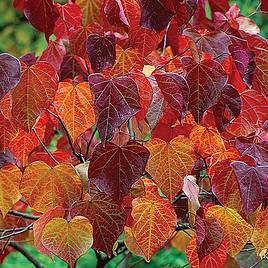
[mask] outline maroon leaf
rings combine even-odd
[[[202,57],[202,52],[208,53],[216,58],[222,59],[228,56],[229,52],[228,47],[231,43],[231,41],[227,34],[223,32],[219,31],[206,32],[201,34],[193,28],[189,28],[185,30],[184,29],[183,34],[193,41],[198,51],[199,59],[199,61]]]
[[[261,0],[261,6],[260,7],[261,11],[268,12],[268,4],[267,0]]]
[[[105,36],[101,36],[96,34],[93,34],[88,37],[86,46],[87,48],[87,52],[89,59],[91,63],[91,66],[94,71],[95,72],[99,72],[107,68],[112,67],[115,62],[116,57],[115,42],[115,36],[114,34],[110,34]]]
[[[56,7],[53,2],[55,2],[52,0],[25,0],[24,3],[24,13],[26,17],[33,26],[40,31],[45,33],[46,39],[48,40],[50,35],[52,34],[54,29],[55,23],[59,16],[59,13]]]
[[[32,65],[36,63],[37,59],[37,58],[34,53],[30,52],[31,53],[28,53],[24,55],[19,58],[20,61],[26,63],[26,65],[30,67]]]
[[[161,74],[156,74],[154,75],[157,81],[158,85],[162,92],[164,97],[168,104],[172,109],[179,119],[181,119],[183,111],[184,112],[186,112],[188,99],[189,95],[189,89],[188,85],[186,81],[183,77],[178,75],[174,73],[165,73]]]
[[[236,147],[242,155],[248,155],[254,158],[258,165],[264,165],[268,163],[268,142],[264,141],[263,141],[259,143],[255,143],[249,139],[247,138],[240,137],[236,139],[235,145]]]
[[[201,120],[204,112],[211,107],[215,105],[218,101],[221,95],[221,91],[225,85],[227,81],[227,75],[222,67],[218,62],[211,60],[204,60],[197,64],[192,58],[188,57],[183,57],[182,62],[187,72],[186,77],[190,90],[189,103],[188,109],[193,115],[198,124]]]
[[[197,5],[197,0],[177,0],[173,1],[175,12],[175,17],[178,23],[178,26],[181,26],[189,21],[193,15],[196,9]]]
[[[13,56],[9,54],[5,53],[1,54],[0,55],[0,98],[1,98],[8,92],[17,85],[20,80],[21,74],[21,66],[19,60]]]
[[[167,26],[171,19],[174,14],[170,9],[170,8],[167,4],[168,0],[141,0],[141,18],[140,25],[143,27],[160,32],[167,27]]]
[[[145,169],[149,156],[149,151],[141,145],[137,143],[131,142],[124,146],[120,147],[108,141],[103,148],[103,144],[99,144],[95,147],[89,167],[89,180],[95,184],[100,190],[112,197],[115,201],[119,202],[129,191],[131,187],[142,175]]]
[[[257,208],[260,204],[268,198],[268,166],[250,166],[243,162],[238,161],[231,163],[232,168],[233,168],[236,175],[240,190],[244,211],[247,216],[250,216]]]
[[[219,131],[223,131],[226,127],[231,121],[232,120],[240,115],[242,104],[242,100],[240,95],[237,90],[230,85],[227,85],[223,88],[221,97],[218,102],[214,107],[213,105],[213,111],[216,125],[219,130]]]
[[[205,218],[204,211],[203,213],[203,208],[199,208],[196,215],[196,227],[197,241],[196,239],[197,247],[197,252],[200,260],[201,260],[206,256],[208,255],[220,246],[223,240],[224,235],[223,230],[219,222],[219,221],[214,218]]]
[[[140,110],[139,98],[138,89],[136,83],[131,79],[123,76],[108,80],[100,74],[91,74],[88,78],[89,84],[93,91],[94,98],[94,102],[98,114],[97,127],[100,134],[101,140],[104,142],[111,135],[115,128],[121,125],[132,116]]]
[[[225,13],[229,10],[230,6],[228,2],[228,0],[219,0],[221,1],[215,0],[208,0],[212,13],[217,12]]]
[[[102,251],[106,253],[110,256],[112,255],[112,251],[114,244],[117,240],[120,234],[123,232],[126,219],[125,213],[122,207],[116,203],[108,196],[104,193],[98,193],[89,201],[82,201],[76,204],[72,207],[71,212],[72,217],[79,215],[83,216],[88,218],[93,227],[93,248],[98,251]]]

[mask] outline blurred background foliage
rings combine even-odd
[[[19,57],[30,52],[35,52],[36,56],[40,56],[47,45],[44,35],[36,30],[28,23],[24,16],[13,8],[12,4],[13,0],[0,0],[0,53],[7,52]],[[151,268],[155,267],[176,268],[187,265],[187,260],[185,254],[179,252],[174,248],[160,250],[153,258],[150,264],[147,264],[142,258],[130,255],[120,254],[111,260],[105,267],[108,268],[132,267],[138,268],[147,267]],[[267,37],[268,33],[268,17],[267,15],[256,12],[259,2],[256,0],[231,0],[230,4],[236,3],[240,6],[242,15],[249,17],[255,21],[260,28],[262,36]],[[5,260],[1,267],[6,268],[22,268],[20,267],[30,268],[34,267],[27,259],[18,252],[13,251]],[[63,268],[68,266],[65,263],[56,257],[54,262],[47,257],[41,254],[30,244],[25,245],[26,249],[42,263],[44,267],[49,268],[55,267],[58,268]],[[98,264],[94,250],[90,250],[89,252],[78,260],[77,268],[84,268],[88,267],[93,268]],[[65,0],[58,0],[55,2],[65,3]]]

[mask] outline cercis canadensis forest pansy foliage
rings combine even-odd
[[[259,29],[252,19],[240,15],[238,4],[230,6],[227,0],[77,0],[62,4],[49,0],[14,0],[13,4],[37,30],[44,33],[47,40],[47,47],[39,58],[32,52],[18,59],[6,53],[0,54],[0,193],[1,229],[0,244],[2,257],[10,252],[9,241],[21,241],[32,235],[36,249],[49,257],[56,255],[74,268],[77,259],[92,247],[95,251],[106,253],[108,259],[113,257],[117,249],[122,246],[134,255],[143,257],[148,263],[159,249],[171,245],[184,249],[191,267],[221,268],[236,262],[235,258],[247,243],[253,245],[258,256],[265,257],[268,246],[268,101],[268,41],[259,35]],[[261,1],[259,12],[268,12],[267,1]],[[209,4],[212,19],[205,15]],[[124,240],[121,244],[116,243],[122,233]]]

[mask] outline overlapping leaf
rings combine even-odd
[[[111,256],[114,243],[115,243],[119,236],[123,231],[124,228],[126,215],[122,207],[114,202],[111,198],[104,193],[97,193],[91,200],[87,201],[80,202],[76,204],[72,207],[71,214],[74,215],[79,215],[87,217],[92,225],[93,229],[93,248],[98,251],[102,251]]]
[[[102,2],[101,0],[76,0],[75,4],[76,3],[81,9],[83,14],[83,25],[86,25],[90,23],[96,22],[100,20],[100,14]]]
[[[125,77],[117,77],[111,80],[107,80],[100,74],[93,74],[88,77],[89,84],[93,91],[94,101],[98,114],[97,125],[102,141],[104,141],[111,135],[115,128],[121,125],[132,116],[137,113],[140,108],[138,91],[136,83],[132,79]]]
[[[89,222],[87,218],[78,216],[69,221],[62,218],[55,218],[49,221],[45,226],[43,230],[41,238],[41,242],[45,248],[66,262],[71,266],[69,267],[74,267],[75,262],[78,258],[86,253],[92,245],[93,241],[93,231],[92,226]]]
[[[131,142],[124,146],[120,147],[110,142],[107,142],[104,148],[102,144],[100,144],[95,147],[89,167],[89,180],[95,184],[99,189],[107,194],[117,201],[120,201],[129,191],[132,185],[142,176],[149,157],[149,152],[146,148],[139,144],[134,142]]]
[[[52,168],[43,162],[39,161],[31,164],[25,169],[20,186],[21,192],[27,201],[30,206],[34,209],[40,212],[44,212],[57,206],[61,206],[67,208],[71,206],[75,201],[79,200],[82,194],[82,183],[74,168],[69,164],[60,164]]]
[[[190,174],[195,162],[195,155],[193,146],[189,139],[181,136],[179,136],[168,142],[164,141],[158,138],[152,139],[146,144],[146,146],[150,152],[150,158],[148,162],[147,170],[154,179],[157,184],[166,196],[171,200],[173,199],[182,188],[183,184],[183,180],[185,176]]]
[[[4,218],[11,207],[21,198],[20,190],[19,192],[19,186],[22,174],[20,170],[14,165],[6,165],[0,169],[0,210]]]
[[[58,84],[58,88],[53,104],[56,109],[58,114],[65,124],[68,131],[73,141],[74,142],[84,132],[95,124],[95,115],[93,106],[92,95],[88,83],[85,82],[74,85],[68,82],[62,82]]]

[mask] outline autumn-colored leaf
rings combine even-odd
[[[256,250],[257,255],[259,255],[260,256],[262,252],[267,250],[268,248],[268,231],[267,233],[268,227],[267,217],[268,215],[268,208],[264,209],[266,210],[260,211],[258,212],[251,240]]]
[[[221,152],[225,151],[225,147],[222,139],[220,135],[217,130],[212,127],[204,127],[200,125],[196,125],[192,130],[189,137],[191,141],[192,141],[195,147],[197,152],[204,157],[210,156],[214,154],[214,153]]]
[[[94,239],[93,247],[95,250],[104,252],[110,256],[112,255],[112,249],[114,244],[120,235],[123,231],[126,216],[124,211],[122,207],[114,202],[111,198],[104,193],[97,193],[91,200],[87,201],[80,202],[74,205],[71,210],[71,215],[80,215],[85,217],[89,220],[92,225],[93,229],[93,241]]]
[[[253,229],[251,225],[246,222],[239,214],[232,209],[227,207],[224,207],[217,205],[210,207],[206,213],[207,217],[214,217],[220,222],[222,227],[224,231],[224,238],[226,242],[228,254],[231,256],[234,256],[242,250],[242,249],[249,240],[252,234]]]
[[[95,115],[93,106],[92,95],[88,83],[84,82],[76,85],[68,82],[62,82],[58,84],[58,88],[53,104],[58,114],[65,124],[68,131],[73,141],[73,142],[83,133],[88,129],[92,127],[95,123]]]
[[[150,261],[150,260],[155,253],[168,242],[174,231],[176,226],[177,219],[175,211],[170,202],[166,200],[159,196],[158,192],[153,192],[147,191],[145,195],[137,198],[133,200],[132,205],[133,203],[132,215],[134,223],[131,229],[134,238],[144,254],[146,261]]]
[[[143,146],[137,143],[131,142],[126,145],[121,147],[110,142],[106,142],[105,147],[101,144],[99,144],[95,147],[89,167],[89,176],[90,182],[93,182],[99,189],[118,201],[122,200],[123,196],[127,194],[133,184],[142,176],[149,157],[149,151]]]
[[[171,245],[176,248],[179,252],[185,252],[189,242],[195,234],[195,231],[191,229],[187,230],[182,230],[178,231],[172,239],[171,241]]]
[[[19,83],[21,75],[21,66],[19,60],[13,56],[7,53],[2,53],[4,54],[0,54],[0,98],[1,98]]]
[[[82,194],[82,183],[74,168],[69,164],[60,164],[52,168],[45,163],[40,161],[41,162],[35,162],[29,165],[24,171],[20,186],[21,192],[27,201],[30,207],[40,212],[45,212],[52,208],[56,206],[61,206],[65,208],[69,208],[75,201],[79,200]]]
[[[63,218],[65,214],[65,212],[64,208],[58,206],[48,211],[44,214],[37,220],[35,221],[33,225],[34,241],[34,245],[38,251],[50,257],[51,257],[51,253],[50,250],[46,249],[43,245],[41,241],[41,239],[43,231],[44,228],[47,223],[54,218]]]
[[[19,186],[22,175],[21,171],[14,165],[6,165],[0,169],[0,179],[1,177],[0,184],[0,210],[4,218],[11,207],[21,198],[20,190],[19,192]]]
[[[239,185],[244,211],[246,214],[248,216],[252,214],[262,202],[268,198],[268,166],[250,166],[246,163],[239,161],[235,161],[231,165],[234,170]]]
[[[121,125],[132,116],[137,113],[140,108],[138,91],[136,83],[132,79],[125,77],[117,77],[111,80],[107,80],[100,74],[91,74],[88,79],[89,80],[89,84],[93,91],[94,103],[98,113],[97,126],[102,141],[104,141],[111,135],[115,128]]]
[[[131,253],[137,256],[139,256],[145,258],[145,256],[142,250],[138,244],[137,243],[134,237],[133,238],[132,229],[129,227],[125,226],[124,229],[124,242],[126,245],[126,246]]]
[[[199,197],[199,191],[200,191],[199,187],[196,182],[198,182],[197,181],[195,177],[191,175],[188,175],[184,177],[184,180],[182,189],[184,193],[185,193],[192,205],[195,210],[198,210],[201,205],[200,205],[198,197]]]
[[[95,22],[100,20],[100,13],[102,2],[101,0],[76,0],[75,4],[76,3],[81,9],[83,14],[83,25],[87,25],[90,23]]]
[[[34,125],[37,117],[43,113],[45,109],[49,107],[53,100],[57,89],[57,75],[53,67],[49,64],[45,62],[39,62],[29,67],[24,63],[21,63],[22,69],[22,76],[20,81],[18,85],[13,89],[12,94],[12,114],[13,118],[17,121],[17,124],[25,130],[29,132]]]
[[[179,136],[168,142],[166,142],[158,138],[152,139],[146,144],[146,146],[150,152],[150,158],[148,162],[147,170],[151,175],[154,179],[157,184],[163,192],[171,201],[182,188],[183,184],[183,178],[191,173],[195,160],[195,156],[193,146],[188,138],[186,138]]]
[[[78,258],[86,253],[93,244],[93,230],[92,226],[87,218],[78,216],[69,221],[62,218],[55,218],[49,221],[45,226],[43,230],[41,238],[41,242],[45,248],[66,262],[71,266],[69,267],[74,267],[75,262]]]

